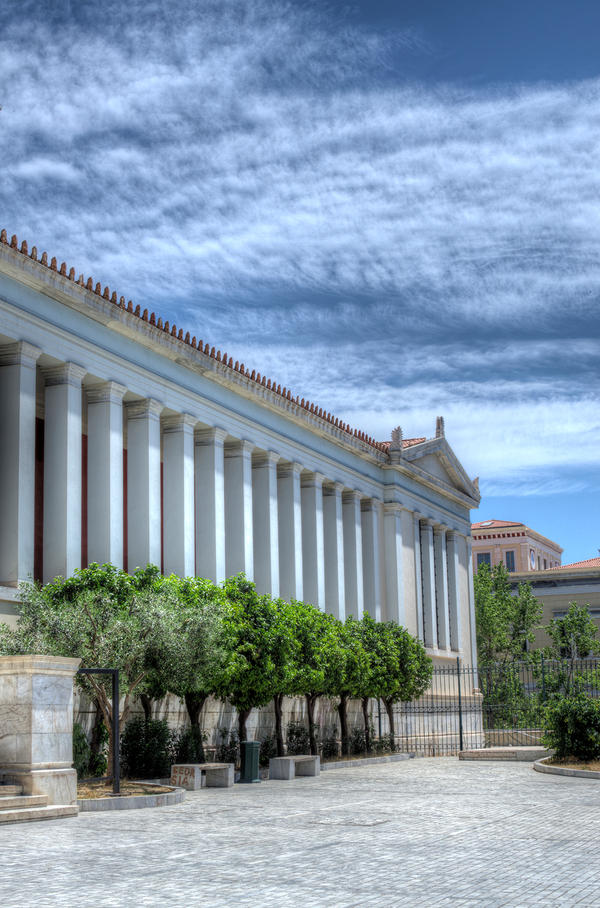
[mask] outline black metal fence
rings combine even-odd
[[[544,709],[551,698],[576,690],[583,690],[592,696],[600,696],[600,660],[547,660],[537,655],[530,661],[495,663],[477,668],[462,666],[459,661],[446,668],[435,668],[429,691],[416,702],[398,704],[394,712],[396,745],[402,751],[434,756],[456,754],[462,749],[475,749],[497,746],[537,745],[541,743]]]

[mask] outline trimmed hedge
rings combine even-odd
[[[545,746],[555,750],[555,756],[559,758],[573,757],[580,760],[600,759],[600,701],[583,693],[578,694],[555,700],[548,705],[545,716],[542,742]]]

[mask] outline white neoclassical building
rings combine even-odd
[[[46,581],[92,562],[112,562],[130,571],[151,562],[167,573],[207,576],[216,582],[243,570],[263,593],[308,601],[341,618],[366,612],[376,618],[397,620],[424,641],[429,653],[441,660],[462,656],[466,663],[473,662],[474,638],[470,510],[479,503],[478,485],[469,479],[444,437],[443,419],[438,421],[434,438],[404,439],[396,429],[390,442],[377,442],[275,383],[145,310],[2,232],[0,239],[0,620],[13,620],[18,608],[18,583],[31,577]]]

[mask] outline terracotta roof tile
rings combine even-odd
[[[552,570],[559,571],[564,569],[581,568],[592,568],[596,567],[600,568],[600,557],[592,557],[592,558],[585,560],[552,568]]]
[[[402,439],[402,448],[409,448],[415,445],[423,443],[427,440],[426,437],[419,437],[415,438]],[[388,451],[391,443],[389,440],[384,442],[380,442],[379,444],[382,450]]]

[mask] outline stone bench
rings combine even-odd
[[[276,757],[269,759],[269,779],[276,780],[291,780],[298,776],[316,776],[320,774],[320,756],[316,755],[292,755],[294,756]]]
[[[198,790],[204,787],[232,787],[234,783],[234,763],[203,763],[201,764],[176,764],[171,766],[171,785],[189,790]]]

